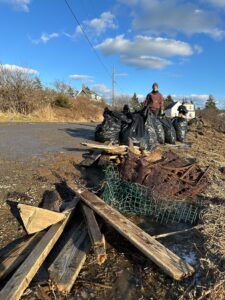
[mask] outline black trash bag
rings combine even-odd
[[[145,133],[144,120],[141,114],[137,113],[134,113],[130,115],[130,118],[128,118],[129,122],[123,122],[121,127],[120,138],[120,144],[124,145],[128,145],[129,143],[129,138],[132,139],[133,142],[139,143],[140,141],[143,137]]]
[[[148,146],[148,150],[152,150],[158,143],[157,134],[156,135],[155,124],[155,116],[153,116],[153,114],[149,112],[147,118],[145,122],[145,129],[147,133],[147,137],[146,135]]]
[[[163,117],[162,117],[159,119],[163,127],[165,134],[165,142],[171,144],[176,144],[176,132],[174,127],[173,126],[172,122],[169,118]]]
[[[172,121],[172,123],[176,131],[177,140],[181,142],[184,142],[186,137],[188,126],[188,122],[185,118],[179,117],[175,117]]]
[[[122,121],[126,121],[127,117],[122,113],[117,112],[113,112],[106,108],[103,115],[104,119],[102,123],[96,127],[95,134],[95,140],[101,142],[111,141],[115,144],[119,142],[119,136],[121,128]]]
[[[157,137],[158,143],[163,144],[165,143],[165,134],[163,126],[159,119],[156,116],[154,120],[154,125]]]

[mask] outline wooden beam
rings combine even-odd
[[[44,232],[39,232],[41,233],[37,233],[32,236],[28,237],[28,239],[24,241],[25,240],[22,241],[18,244],[10,251],[6,253],[2,258],[1,256],[0,265],[0,280],[4,279],[18,267],[30,253],[35,246],[42,237],[44,234]]]
[[[87,226],[90,239],[91,239],[92,245],[94,249],[97,260],[97,263],[100,265],[104,263],[107,258],[106,252],[105,241],[104,235],[101,232],[98,224],[94,214],[93,210],[83,203],[82,204],[82,209]]]
[[[154,262],[167,274],[176,280],[180,280],[185,277],[190,275],[194,273],[194,268],[183,260],[152,237],[130,221],[124,216],[116,210],[109,206],[104,201],[94,194],[84,188],[80,188],[74,183],[68,183],[68,185],[76,194],[85,203],[90,207],[98,214],[108,223],[112,226],[128,240],[134,245],[149,258]]]
[[[20,215],[27,233],[30,234],[41,231],[44,229],[61,221],[66,218],[65,214],[51,211],[46,209],[41,208],[23,204],[18,204],[18,207],[20,211]]]
[[[69,293],[86,259],[87,254],[90,250],[91,244],[87,229],[85,222],[82,217],[77,216],[70,228],[69,238],[61,250],[58,255],[49,268],[49,274],[50,278],[60,291]]]
[[[17,270],[12,277],[6,284],[0,293],[0,299],[9,300],[19,300],[22,295],[24,291],[29,285],[32,279],[37,272],[40,267],[55,244],[63,231],[70,218],[72,214],[72,210],[70,209],[67,214],[64,220],[50,227],[43,237],[22,264]],[[74,199],[74,208],[78,202],[78,199]]]

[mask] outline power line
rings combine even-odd
[[[111,80],[111,74],[106,66],[103,62],[101,58],[98,54],[89,38],[81,24],[76,16],[76,15],[72,8],[68,2],[67,0],[64,0],[68,8],[76,22],[80,28],[84,36],[88,42],[90,46],[95,54],[100,63],[110,78]]]

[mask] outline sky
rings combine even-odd
[[[55,80],[64,80],[80,91],[82,82],[110,101],[111,97],[112,77],[112,67],[115,66],[116,89],[117,95],[138,93],[140,100],[150,91],[153,82],[157,82],[161,93],[165,96],[169,94],[177,99],[185,97],[193,99],[197,106],[203,106],[210,93],[214,96],[219,107],[225,107],[225,0],[113,0],[67,0],[82,27],[77,24],[68,7],[65,0],[0,0],[0,63],[3,67],[12,71],[16,69],[34,76],[39,76],[46,86],[52,86]],[[82,28],[88,38],[89,43],[83,34]]]

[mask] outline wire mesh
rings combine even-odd
[[[131,183],[126,181],[121,178],[119,172],[114,166],[110,165],[105,170],[105,180],[103,194],[102,196],[105,202],[109,205],[123,213],[126,213],[136,215],[141,215],[150,216],[156,221],[160,223],[187,223],[191,224],[195,223],[197,218],[200,211],[200,205],[195,205],[182,201],[167,199],[154,199],[151,190],[146,187],[136,183]]]

